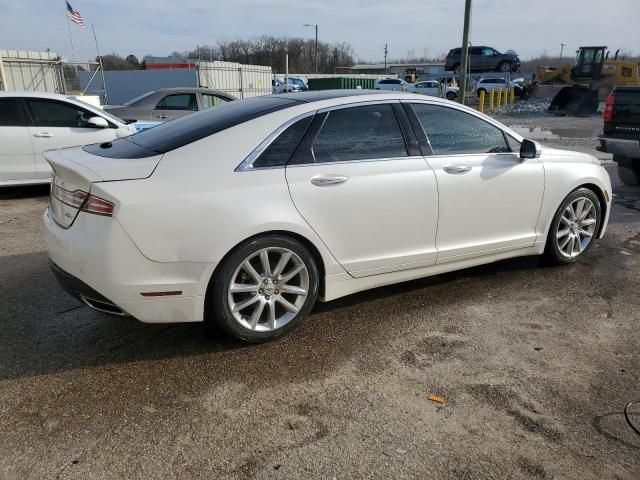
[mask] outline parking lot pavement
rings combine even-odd
[[[303,325],[282,341],[258,346],[242,346],[224,339],[205,340],[200,325],[148,325],[92,312],[62,292],[48,270],[40,217],[48,199],[46,188],[0,190],[0,479],[182,478],[444,478],[637,479],[640,475],[640,440],[626,425],[621,411],[626,402],[640,397],[640,295],[640,189],[620,186],[613,169],[615,204],[607,235],[580,263],[571,267],[544,267],[537,258],[523,258],[370,291],[318,306]],[[430,393],[444,396],[443,405],[427,400]]]

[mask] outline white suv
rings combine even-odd
[[[51,181],[52,169],[43,156],[44,151],[110,141],[136,132],[135,127],[118,118],[73,97],[57,94],[37,92],[0,92],[0,187],[14,185],[45,184]]]

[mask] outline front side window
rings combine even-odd
[[[156,109],[159,110],[186,110],[197,111],[197,103],[195,94],[186,94],[174,94],[166,96],[157,104]]]
[[[26,126],[26,124],[20,103],[17,98],[0,98],[0,126]]]
[[[252,164],[253,168],[278,167],[286,165],[289,159],[294,152],[297,146],[304,135],[314,116],[308,116],[294,123],[287,128],[276,138]]]
[[[501,130],[489,123],[473,115],[454,108],[422,104],[412,104],[414,110],[426,133],[435,155],[498,153],[510,152],[510,149]]]
[[[490,48],[486,48],[482,49],[482,55],[485,56],[493,56],[494,54],[494,50]]]
[[[228,98],[213,94],[202,94],[203,104],[203,108],[209,108],[218,106],[231,100]]]
[[[391,104],[379,104],[333,110],[329,112],[325,121],[312,146],[315,163],[352,161],[356,160],[371,159],[394,158],[407,156],[407,151],[401,129]]]
[[[40,127],[57,127],[86,128],[88,120],[96,115],[72,104],[55,100],[43,99],[33,99],[27,98],[26,101],[29,112],[35,126]]]

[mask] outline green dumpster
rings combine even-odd
[[[330,77],[329,77],[325,78],[313,78],[308,80],[308,85],[310,90],[320,90],[343,89],[374,89],[375,79],[365,78]]]

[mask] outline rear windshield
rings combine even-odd
[[[141,158],[165,153],[196,141],[226,129],[264,115],[298,104],[297,100],[268,96],[228,102],[211,109],[207,109],[180,117],[152,128],[127,137],[104,143],[85,146],[84,150],[94,155],[112,158]]]

